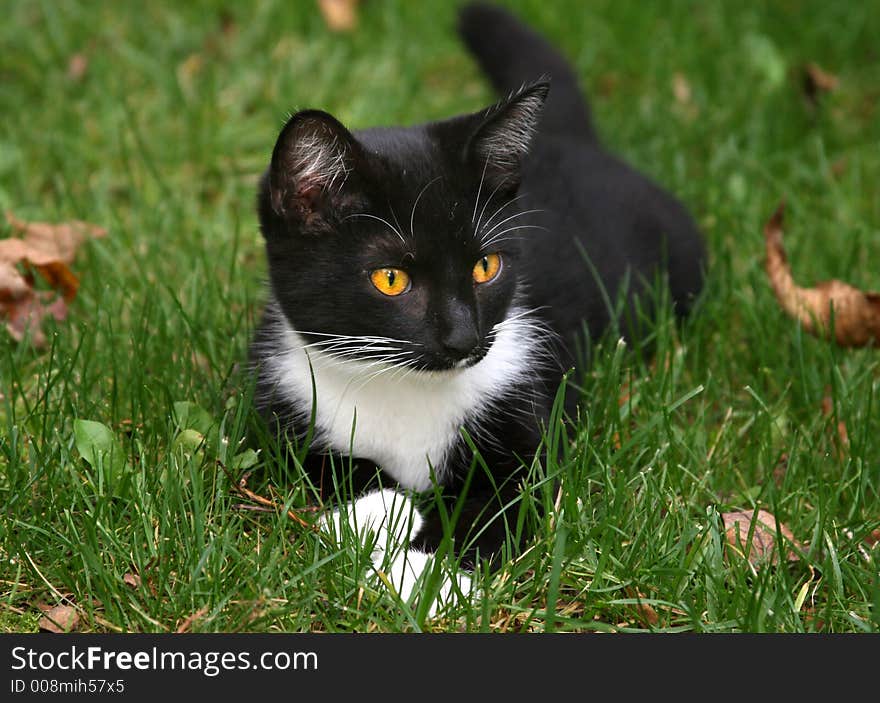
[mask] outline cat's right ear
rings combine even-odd
[[[334,197],[339,195],[355,165],[359,148],[355,139],[341,123],[328,113],[317,110],[307,110],[296,113],[288,120],[281,132],[274,148],[269,173],[269,185],[271,208],[280,217],[291,217],[308,222],[320,215],[325,208],[332,207]]]

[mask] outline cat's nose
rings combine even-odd
[[[465,358],[472,353],[479,343],[479,335],[473,312],[467,307],[463,305],[452,305],[447,311],[444,328],[439,340],[445,354],[449,358],[457,361]]]
[[[441,340],[445,354],[452,359],[458,360],[466,358],[476,347],[479,341],[476,327],[472,324],[468,325],[458,325],[452,328]]]
[[[447,302],[440,316],[438,341],[444,355],[450,360],[457,361],[464,359],[472,353],[480,341],[476,322],[474,309],[464,301],[454,298]]]

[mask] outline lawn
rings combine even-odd
[[[304,513],[309,497],[296,466],[280,462],[260,432],[241,365],[264,299],[265,260],[254,211],[255,187],[285,117],[298,108],[323,107],[352,128],[430,120],[477,109],[494,97],[454,34],[455,2],[366,0],[354,33],[331,33],[311,1],[148,3],[9,0],[0,32],[0,207],[27,221],[85,220],[107,228],[108,236],[85,243],[72,267],[82,284],[65,321],[46,321],[46,348],[16,343],[0,327],[0,631],[36,631],[43,609],[60,604],[75,607],[80,631],[711,631],[860,632],[880,629],[880,356],[876,349],[848,350],[806,334],[779,309],[764,273],[762,226],[783,198],[787,201],[786,244],[795,275],[803,285],[838,277],[868,290],[880,290],[880,7],[877,3],[672,1],[644,3],[518,0],[505,3],[555,41],[577,67],[605,142],[684,200],[706,235],[711,257],[707,286],[692,319],[679,328],[666,309],[652,330],[653,357],[607,337],[590,352],[594,363],[581,379],[585,402],[578,422],[550,426],[529,499],[547,506],[528,550],[497,573],[477,573],[484,597],[451,605],[430,619],[416,604],[402,604],[362,568],[367,558],[352,544],[334,545],[289,517],[288,510]],[[772,513],[799,543],[793,560],[758,562],[725,546],[724,513],[760,508]],[[804,71],[811,62],[838,78],[833,91],[805,91]],[[250,498],[236,487],[245,474]],[[3,220],[0,238],[14,234]]]

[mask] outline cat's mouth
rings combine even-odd
[[[428,372],[451,372],[464,370],[474,366],[480,362],[487,354],[487,349],[479,349],[463,358],[457,359],[453,359],[446,357],[438,359],[432,363],[426,363],[422,370]]]
[[[468,357],[457,361],[453,363],[453,369],[462,369],[467,368],[477,362],[477,360],[473,358]]]

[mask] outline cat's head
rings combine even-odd
[[[517,197],[522,162],[536,128],[549,85],[537,82],[484,111],[415,127],[373,129],[352,133],[327,112],[308,110],[292,115],[280,133],[260,189],[259,214],[266,245],[273,296],[294,329],[316,349],[347,359],[405,365],[418,370],[439,371],[466,367],[479,361],[493,344],[495,326],[505,320],[519,284],[521,207]]]

